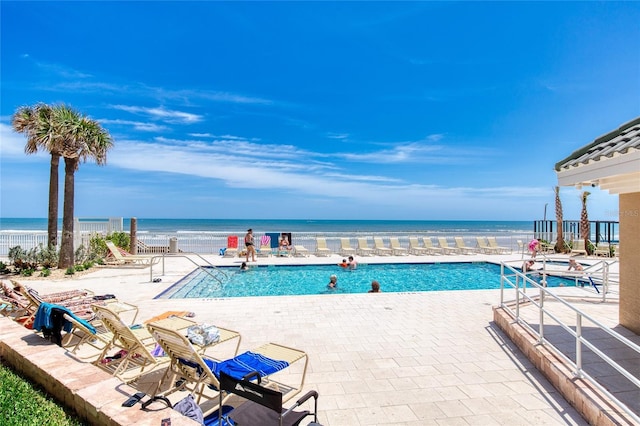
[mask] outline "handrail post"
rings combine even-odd
[[[540,286],[539,293],[539,325],[540,323],[539,332],[538,344],[543,344],[544,340],[544,305],[545,293],[544,289]]]
[[[582,375],[582,346],[581,342],[582,336],[582,315],[577,311],[576,326],[576,367],[575,376],[581,379]]]

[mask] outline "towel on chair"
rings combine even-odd
[[[269,235],[264,235],[260,238],[260,242],[261,246],[270,246],[271,238]]]
[[[260,354],[248,351],[239,355],[234,358],[219,362],[206,358],[203,359],[205,363],[217,378],[222,370],[227,374],[237,379],[241,379],[248,374],[252,372],[258,372],[261,377],[267,376],[276,372],[284,369],[290,365],[287,361],[277,360],[272,359]],[[180,362],[190,367],[195,368],[201,373],[201,369],[196,363],[180,358]]]

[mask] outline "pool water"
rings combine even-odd
[[[379,280],[382,292],[413,292],[455,290],[496,289],[500,287],[500,266],[495,264],[479,262],[475,263],[384,264],[360,264],[357,269],[352,271],[333,265],[275,266],[252,266],[249,271],[241,271],[237,268],[223,267],[211,272],[221,278],[222,283],[200,270],[195,270],[158,297],[167,298],[210,298],[233,297],[357,293],[366,293],[371,287],[371,280]],[[575,285],[573,281],[555,277],[547,277],[548,286]],[[327,285],[332,274],[338,276],[338,285],[336,289],[329,289]]]

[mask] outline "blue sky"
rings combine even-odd
[[[555,163],[597,137],[640,115],[640,2],[395,2],[1,2],[0,217],[47,217],[48,155],[24,155],[25,137],[11,130],[11,116],[19,106],[40,103],[66,103],[101,123],[115,140],[105,167],[85,162],[76,174],[76,215],[82,217],[320,219],[528,220],[541,218],[548,202],[548,218],[554,217]],[[594,189],[589,204],[590,219],[617,220],[618,197]],[[579,219],[579,190],[561,188],[566,219]]]

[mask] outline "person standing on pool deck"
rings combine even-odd
[[[252,261],[255,262],[256,260],[255,256],[256,254],[253,237],[252,229],[250,228],[245,236],[244,239],[246,250],[246,261],[249,262],[249,254],[251,253],[252,257]]]
[[[357,268],[357,261],[355,261],[353,256],[349,256],[349,260],[348,267],[349,269],[354,270]]]

